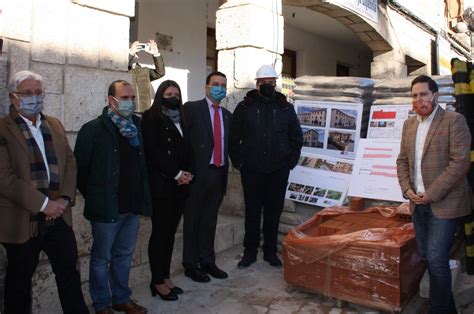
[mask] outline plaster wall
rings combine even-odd
[[[297,52],[297,76],[310,75],[317,75],[336,76],[336,66],[339,61],[342,64],[350,67],[350,76],[359,76],[370,77],[370,63],[373,56],[362,51],[356,51],[352,48],[340,43],[310,33],[285,24],[285,33],[284,38],[285,48],[293,50]]]
[[[172,50],[160,50],[164,60],[166,71],[166,75],[162,78],[153,82],[155,90],[162,80],[172,79],[177,81],[183,91],[183,100],[196,100],[204,97],[204,89],[206,73],[206,56],[207,0],[140,0],[138,7],[138,40],[145,43],[150,39],[154,39],[157,32],[173,37],[171,45]],[[145,54],[140,54],[140,62],[151,65],[152,61],[151,57]]]

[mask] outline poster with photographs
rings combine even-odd
[[[295,104],[295,109],[301,125],[303,133],[303,152],[311,154],[323,154],[328,156],[353,159],[355,158],[357,144],[360,137],[360,131],[362,115],[362,103],[350,103],[319,101],[296,100]]]
[[[344,159],[306,153],[302,153],[297,166],[291,171],[286,193],[286,198],[295,201],[325,207],[336,205],[342,205],[347,193],[353,168],[353,161],[348,159]]]
[[[401,139],[402,131],[405,120],[412,116],[416,115],[412,108],[412,104],[407,104],[405,105],[373,105],[371,109],[367,134],[367,138],[378,139]],[[446,109],[446,104],[440,104],[440,108]]]
[[[394,140],[380,139],[360,139],[357,156],[354,165],[354,169],[348,194],[352,196],[391,201],[406,202],[402,195],[401,189],[398,181],[396,160],[398,156],[400,148],[400,141],[395,139]]]

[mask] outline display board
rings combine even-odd
[[[291,172],[288,180],[289,182],[286,193],[286,198],[294,201],[326,207],[342,204],[347,194],[353,167],[353,161],[346,159],[325,156],[316,154],[302,153],[298,164]]]
[[[412,116],[416,115],[412,108],[411,103],[406,105],[373,105],[371,109],[367,134],[367,138],[378,139],[376,138],[385,139],[401,139],[403,126],[405,120]],[[440,103],[439,106],[445,110],[446,110],[446,103]]]
[[[302,152],[310,154],[320,154],[333,157],[355,159],[357,145],[360,138],[360,134],[363,103],[347,103],[337,102],[315,101],[297,100],[295,103],[295,109],[301,125],[303,133],[303,147]]]
[[[407,201],[402,195],[398,180],[396,160],[400,150],[400,141],[395,139],[391,140],[385,139],[360,139],[357,155],[355,160],[348,195],[367,198],[403,202]]]
[[[396,139],[400,139],[401,137],[404,121],[410,116],[415,114],[412,109],[412,105],[373,105],[371,109],[367,134],[367,138]]]

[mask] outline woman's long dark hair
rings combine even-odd
[[[170,87],[174,87],[178,89],[179,93],[179,107],[181,122],[185,125],[186,123],[184,113],[184,106],[183,106],[181,90],[179,86],[175,81],[171,80],[166,80],[161,83],[157,89],[153,103],[150,109],[151,113],[156,117],[164,117],[162,110],[163,95],[166,89]]]

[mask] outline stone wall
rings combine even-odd
[[[7,97],[6,87],[7,85],[7,60],[6,55],[0,55],[0,117],[6,111]],[[4,287],[4,283],[6,263],[6,259],[5,252],[1,246],[0,248],[0,309],[4,308],[3,307],[3,299]]]
[[[127,72],[129,36],[129,17],[134,14],[135,0],[114,1],[62,0],[17,0],[0,2],[3,22],[0,29],[0,37],[4,39],[4,53],[0,57],[0,115],[4,114],[9,104],[6,93],[7,77],[20,70],[31,70],[43,76],[45,84],[45,113],[60,119],[63,123],[73,148],[78,129],[87,121],[96,118],[106,104],[107,89],[110,83],[117,79],[129,79]],[[60,313],[56,287],[49,263],[44,253],[33,280],[33,313]],[[81,275],[86,286],[88,275],[88,261],[91,239],[89,223],[82,216],[82,201],[79,196],[78,204],[74,209],[74,230],[77,238],[80,260]],[[0,246],[0,306],[3,305],[3,290],[6,261],[5,251]],[[146,269],[144,264],[143,249],[134,259],[135,272]],[[145,221],[140,237],[143,244],[150,233]],[[88,298],[87,289],[83,290]]]
[[[213,0],[182,0],[178,1],[160,0],[138,0],[138,40],[145,43],[150,39],[154,39],[157,33],[172,36],[170,46],[166,49],[160,49],[166,68],[166,75],[162,78],[153,82],[155,91],[163,80],[175,80],[181,87],[183,101],[202,99],[204,95],[204,88],[206,73],[206,35],[207,17],[206,4]],[[140,53],[140,63],[153,65],[151,57],[145,53]]]
[[[0,56],[0,116],[2,116],[6,111],[8,101],[7,99],[8,95],[6,90],[7,82],[7,58],[6,54],[2,55],[1,53]]]

